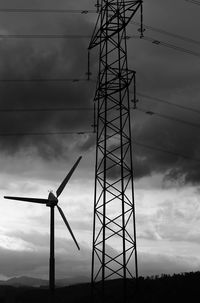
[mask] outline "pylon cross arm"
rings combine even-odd
[[[92,38],[89,45],[89,49],[91,49],[95,47],[101,43],[105,41],[102,40],[102,33],[104,32],[106,33],[105,40],[111,38],[117,33],[124,29],[129,23],[142,4],[141,0],[137,1],[122,1],[120,6],[119,2],[106,1],[106,3],[104,7],[103,5],[99,13],[100,16],[106,9],[108,13],[108,17],[105,13],[104,16],[104,21],[100,25],[98,24],[101,18],[98,18],[96,26],[92,36]]]

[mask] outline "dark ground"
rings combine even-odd
[[[159,277],[158,276],[145,278],[141,277],[138,280],[138,285],[136,289],[136,280],[129,280],[127,287],[127,303],[131,302],[146,303],[158,303],[189,302],[187,303],[199,302],[200,298],[200,272],[193,273],[188,273],[178,274],[171,276],[163,275]],[[0,303],[51,303],[48,289],[24,287],[0,286]],[[86,284],[75,285],[56,289],[54,301],[56,303],[90,303],[90,284],[84,283]],[[114,280],[112,281],[107,281],[105,287],[106,298],[102,301],[99,300],[99,295],[95,295],[94,303],[102,302],[117,303],[124,303],[122,295],[123,284],[121,280]]]

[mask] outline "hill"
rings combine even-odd
[[[47,288],[49,283],[48,280],[35,278],[26,276],[21,276],[19,277],[15,277],[4,281],[0,281],[0,286],[5,286],[24,287],[43,287]],[[56,286],[58,287],[62,287],[70,285],[84,283],[88,282],[88,278],[84,276],[79,276],[75,278],[65,279],[60,279],[56,280]]]
[[[200,291],[199,285],[200,283],[200,272],[191,273],[175,274],[173,276],[163,275],[159,277],[146,277],[148,278],[141,277],[138,279],[137,288],[135,280],[128,280],[127,287],[127,303],[133,302],[144,303],[177,303],[190,302],[188,303],[198,302]],[[17,302],[18,303],[50,303],[49,290],[44,288],[22,287],[4,286],[0,285],[0,302],[11,303]],[[91,288],[89,283],[84,283],[65,287],[57,288],[55,292],[55,303],[87,303],[91,302],[90,299]],[[102,302],[107,303],[123,303],[122,291],[123,285],[123,280],[113,280],[105,282],[105,297],[104,301],[99,301],[98,284],[96,285],[96,289],[94,303]]]

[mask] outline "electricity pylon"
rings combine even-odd
[[[89,50],[97,46],[99,47],[99,70],[96,91],[94,101],[97,105],[96,132],[97,132],[96,151],[95,182],[94,211],[93,234],[92,269],[92,275],[91,279],[93,292],[100,285],[101,300],[104,301],[105,295],[105,281],[114,278],[123,278],[123,301],[126,302],[127,280],[138,276],[137,259],[135,213],[134,196],[133,173],[132,150],[131,134],[129,86],[135,77],[135,72],[128,69],[127,54],[127,42],[126,27],[138,10],[141,11],[141,34],[143,33],[142,22],[142,1],[102,0],[98,2],[98,19],[89,46]]]

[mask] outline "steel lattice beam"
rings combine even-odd
[[[127,279],[137,277],[138,273],[137,262],[134,193],[131,133],[129,93],[129,86],[131,82],[135,77],[135,72],[128,69],[126,37],[126,27],[138,10],[142,8],[142,1],[132,1],[102,0],[99,7],[99,13],[97,23],[88,49],[99,46],[99,69],[97,87],[94,100],[97,105],[97,116],[96,127],[97,131],[96,152],[95,183],[94,212],[93,237],[92,270],[92,285],[93,289],[100,285],[101,294],[104,296],[105,281],[112,278],[122,278],[124,282],[123,293],[124,293],[123,300],[126,301],[126,285]]]

